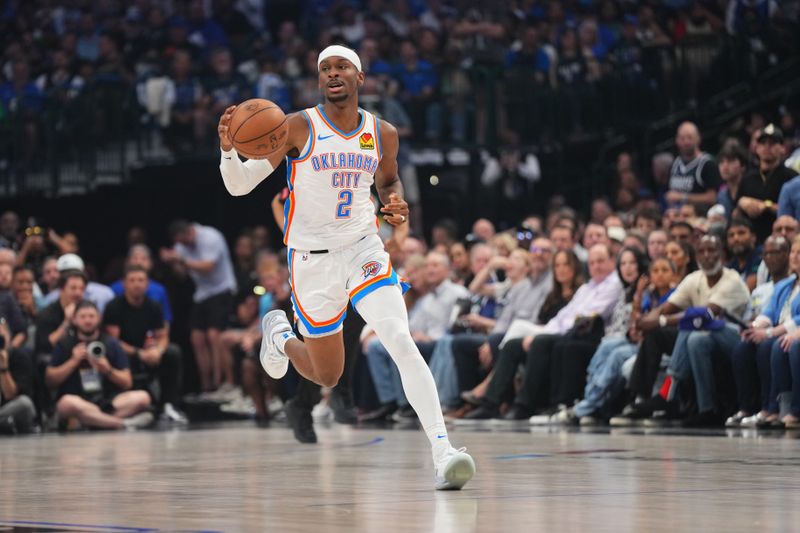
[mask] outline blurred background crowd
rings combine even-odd
[[[456,424],[497,418],[544,423],[796,426],[800,409],[800,342],[798,211],[800,207],[798,2],[769,0],[571,1],[321,0],[7,1],[0,8],[0,248],[0,415],[0,427],[9,432],[77,427],[125,428],[243,415],[264,424],[296,396],[297,377],[271,383],[258,366],[259,317],[274,307],[290,308],[285,254],[270,209],[280,205],[282,184],[274,177],[247,199],[225,198],[216,169],[216,123],[223,108],[251,97],[268,98],[288,111],[318,104],[316,56],[327,44],[342,43],[358,50],[367,76],[360,104],[397,126],[401,137],[400,172],[413,213],[407,234],[380,229],[396,267],[415,287],[406,295],[414,335],[436,378],[443,406]],[[378,341],[365,330],[356,344],[345,389],[328,402],[337,421],[369,423],[413,419],[392,363]]]

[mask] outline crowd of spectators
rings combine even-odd
[[[225,107],[252,97],[269,98],[288,111],[318,104],[316,57],[320,49],[336,41],[357,49],[372,86],[365,91],[382,96],[370,103],[399,127],[404,138],[422,146],[446,142],[496,146],[499,142],[528,144],[548,139],[578,138],[698,102],[702,88],[721,90],[734,80],[750,78],[790,57],[797,48],[797,3],[768,0],[706,0],[659,2],[517,0],[497,3],[459,0],[312,0],[300,2],[268,2],[264,0],[139,0],[135,2],[73,0],[6,2],[0,14],[0,130],[4,135],[3,164],[22,171],[41,162],[35,150],[77,158],[86,150],[138,129],[160,132],[172,153],[201,152],[213,145],[216,119]]]
[[[435,377],[443,406],[452,422],[467,424],[487,419],[528,420],[533,424],[575,424],[798,427],[800,410],[800,179],[789,164],[783,130],[771,123],[754,132],[752,147],[729,138],[716,156],[702,151],[699,127],[687,121],[676,128],[674,159],[654,158],[664,165],[664,190],[649,195],[633,189],[631,205],[598,197],[585,217],[554,195],[544,216],[528,214],[511,230],[498,231],[492,221],[478,218],[465,236],[451,219],[435,223],[430,239],[380,227],[395,266],[413,286],[406,296],[412,334]],[[0,426],[6,431],[75,427],[130,428],[150,426],[156,414],[164,424],[186,424],[183,409],[198,402],[218,404],[222,412],[248,415],[265,424],[294,393],[291,381],[270,381],[259,365],[260,317],[275,307],[292,313],[285,250],[271,249],[267,226],[242,231],[231,249],[223,234],[211,226],[176,219],[167,230],[174,246],[152,253],[141,230],[131,229],[127,257],[101,271],[81,260],[79,236],[45,229],[9,210],[0,217]],[[414,419],[395,367],[381,342],[366,329],[361,333],[362,372],[357,372],[346,408],[356,404],[360,414],[347,419],[368,423]],[[620,153],[618,164],[620,191],[628,184],[630,156]],[[189,331],[184,343],[170,337],[177,322]],[[275,227],[281,227],[280,193],[275,200]],[[187,375],[197,375],[196,386],[183,387]],[[177,290],[176,280],[184,280],[192,292]]]

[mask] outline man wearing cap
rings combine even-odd
[[[743,178],[738,192],[737,205],[744,214],[753,224],[759,243],[763,243],[766,237],[770,235],[778,210],[778,205],[780,193],[783,186],[797,174],[782,164],[785,154],[782,131],[772,124],[763,128],[757,137],[756,152],[759,158],[759,168],[749,173]]]
[[[97,307],[101,314],[107,305],[115,296],[114,292],[107,286],[90,280],[85,287],[84,298],[94,303]],[[58,271],[60,275],[67,271],[79,271],[85,274],[85,266],[83,260],[77,254],[71,253],[67,253],[58,258],[56,265]],[[43,300],[43,305],[46,306],[51,304],[59,298],[60,289],[56,289],[47,294]]]

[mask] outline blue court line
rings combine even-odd
[[[360,447],[373,445],[378,444],[386,440],[382,437],[376,437],[372,439],[372,440],[364,442],[349,445],[345,445],[342,447]]]
[[[627,449],[590,449],[588,450],[572,450],[549,453],[527,453],[496,456],[493,459],[500,460],[526,459],[535,458],[540,458],[551,457],[555,455],[587,455],[599,453],[620,453],[632,451]]]
[[[86,528],[102,530],[109,530],[127,532],[146,533],[163,531],[156,528],[145,528],[129,527],[109,525],[101,525],[79,524],[52,522],[33,521],[21,520],[0,520],[0,525],[21,525],[36,526],[59,527],[82,528]],[[177,533],[181,532],[186,533],[224,533],[220,531],[208,530],[168,530]]]
[[[548,454],[524,453],[526,454],[517,454],[496,456],[494,459],[499,460],[528,459],[529,458],[539,458],[550,457],[553,455]]]

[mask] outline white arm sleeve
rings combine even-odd
[[[243,163],[239,158],[234,148],[229,151],[222,151],[220,162],[220,171],[226,188],[231,195],[236,196],[240,196],[245,195],[252,191],[256,186],[274,171],[272,164],[266,159],[249,159]]]

